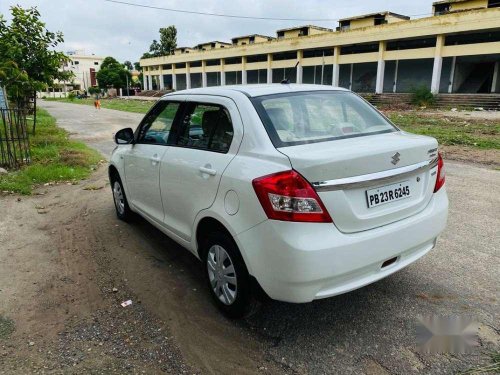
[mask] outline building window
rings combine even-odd
[[[241,64],[242,62],[242,58],[240,57],[235,57],[231,58],[226,58],[225,60],[225,64],[228,65],[237,64]]]
[[[175,64],[174,65],[176,69],[181,69],[186,68],[186,63],[177,63]]]
[[[342,47],[341,48],[341,54],[343,55],[350,54],[354,54],[369,53],[378,52],[379,47],[379,43],[375,43],[371,44],[360,44]]]
[[[440,15],[444,14],[449,13],[450,9],[450,4],[436,4],[434,7],[434,15]]]
[[[493,8],[500,7],[500,0],[488,0],[488,8]]]
[[[406,40],[400,40],[388,42],[386,47],[387,51],[400,50],[405,50],[423,48],[428,48],[436,46],[436,37],[432,37],[430,38],[426,38]]]
[[[297,52],[295,51],[285,51],[287,52],[274,53],[272,56],[273,61],[288,60],[293,60],[297,59]]]
[[[286,68],[278,68],[272,69],[272,83],[279,83],[283,81],[284,80],[289,80],[291,84],[292,83],[296,83],[296,71],[297,71],[295,67],[290,67]]]
[[[325,49],[312,49],[304,50],[303,53],[303,57],[306,58],[320,57],[327,56],[333,56],[334,52],[333,48],[327,48]]]
[[[267,69],[259,69],[257,70],[248,70],[247,73],[247,84],[258,84],[267,83]]]
[[[474,33],[462,34],[448,35],[445,39],[445,46],[454,45],[475,44],[479,43],[496,42],[500,42],[500,31],[493,31],[491,32]]]
[[[346,31],[350,29],[350,27],[351,21],[349,20],[347,21],[340,21],[338,30],[336,31]]]
[[[172,65],[170,64],[165,64],[167,65],[163,65],[162,68],[164,70],[168,70],[172,69]]]
[[[194,68],[195,67],[201,67],[202,64],[201,61],[194,61],[190,63],[190,67]]]
[[[74,61],[74,65],[79,65],[79,61]]]
[[[221,79],[220,72],[209,72],[205,75],[207,75],[207,86],[209,87],[213,86],[217,86],[221,85]]]
[[[216,66],[220,65],[220,60],[218,59],[214,59],[210,60],[207,60],[206,62],[206,66]]]
[[[240,71],[234,71],[232,72],[226,72],[225,75],[225,84],[227,85],[231,85],[242,84],[242,72]]]
[[[387,24],[387,21],[384,16],[376,16],[374,19],[374,24],[375,26],[380,25]]]
[[[99,62],[94,62],[94,65],[99,65]]]
[[[333,64],[324,65],[310,66],[303,67],[303,77],[302,82],[305,84],[315,84],[332,85],[333,79]]]
[[[247,63],[265,62],[267,61],[267,56],[266,54],[263,54],[259,55],[253,55],[247,56]]]

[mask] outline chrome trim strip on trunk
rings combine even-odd
[[[326,181],[314,182],[311,184],[317,192],[322,192],[358,188],[372,186],[376,183],[383,183],[392,181],[396,179],[402,179],[415,174],[424,172],[437,166],[438,158],[435,158],[430,160],[412,165],[390,170],[368,174],[357,176]]]

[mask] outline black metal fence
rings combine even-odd
[[[27,110],[23,109],[0,109],[0,166],[2,166],[10,169],[14,169],[30,162],[30,154],[29,139],[27,125]]]

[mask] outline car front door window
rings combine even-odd
[[[180,104],[181,103],[161,101],[147,117],[144,123],[141,127],[138,138],[138,143],[162,145],[167,145],[175,118],[179,110]]]

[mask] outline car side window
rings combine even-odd
[[[138,137],[138,143],[163,145],[167,145],[168,139],[176,116],[181,104],[176,102],[160,101],[157,105],[148,115],[141,127]]]
[[[234,133],[230,115],[228,110],[222,106],[214,104],[191,103],[185,115],[181,132],[177,139],[177,145],[179,146],[217,152],[227,153],[229,149]]]

